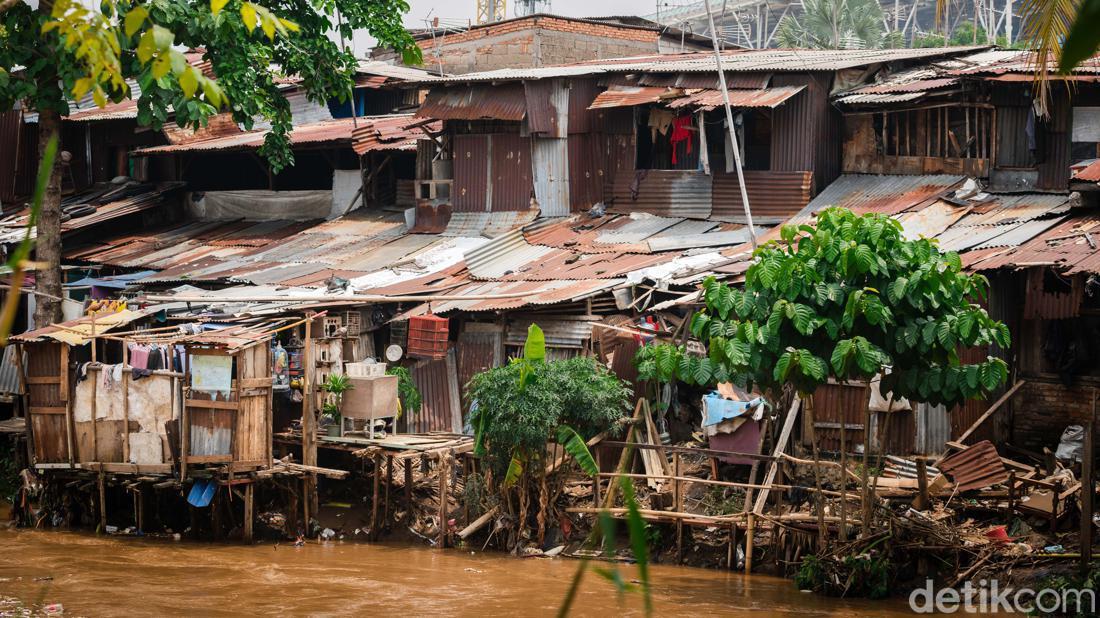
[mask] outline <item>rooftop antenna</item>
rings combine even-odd
[[[506,9],[506,0],[477,0],[476,9],[477,7],[477,24],[483,24],[501,21],[505,19]]]
[[[550,0],[516,0],[515,7],[515,11],[516,17],[522,17],[537,14],[547,14],[552,13],[551,4]]]
[[[727,126],[729,132],[736,171],[750,239],[754,252],[757,248],[757,241],[748,197],[744,179],[741,157],[739,150],[739,142],[736,134],[728,91],[724,74],[724,69],[713,17],[710,5],[710,0],[704,0],[717,67],[719,84],[723,99]]]

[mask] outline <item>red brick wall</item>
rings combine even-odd
[[[522,68],[570,63],[589,60],[641,55],[657,53],[657,32],[649,30],[541,16],[475,28],[461,33],[448,34],[434,41],[430,37],[417,42],[424,52],[424,64],[436,68],[441,61],[445,72],[458,74],[504,68]],[[436,57],[437,41],[440,55]]]

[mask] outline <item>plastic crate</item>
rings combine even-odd
[[[360,335],[362,331],[361,322],[362,314],[358,311],[348,311],[343,313],[344,324],[347,328],[346,337],[355,337]]]
[[[423,316],[411,317],[408,322],[408,356],[416,358],[437,359],[445,358],[448,349],[449,319],[431,314]]]

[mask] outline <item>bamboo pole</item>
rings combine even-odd
[[[816,421],[814,412],[813,397],[812,393],[805,397],[805,405],[808,422],[813,459],[814,478],[816,491],[816,503],[819,532],[818,546],[821,551],[826,548],[828,531],[825,523],[825,515],[824,511],[825,503],[822,493],[822,486],[820,466],[820,457],[815,425]]]
[[[673,480],[674,502],[674,511],[683,511],[682,497],[681,474],[681,456],[678,452],[673,454],[673,466],[674,476]],[[676,546],[677,564],[681,564],[683,559],[683,549],[682,545],[683,527],[683,522],[679,519],[676,523]]]
[[[438,488],[439,492],[438,520],[438,549],[445,549],[446,545],[447,523],[447,486],[449,467],[449,460],[447,454],[441,453],[439,456],[439,484]]]
[[[847,491],[847,452],[846,435],[847,431],[846,418],[846,411],[842,410],[841,415],[840,438],[841,464],[841,491]],[[842,542],[847,541],[847,500],[840,500],[840,514],[841,522],[839,532],[839,540]]]

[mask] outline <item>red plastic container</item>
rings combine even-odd
[[[407,350],[408,356],[415,358],[438,359],[445,358],[447,351],[450,319],[430,314],[410,318],[408,326],[408,343]]]

